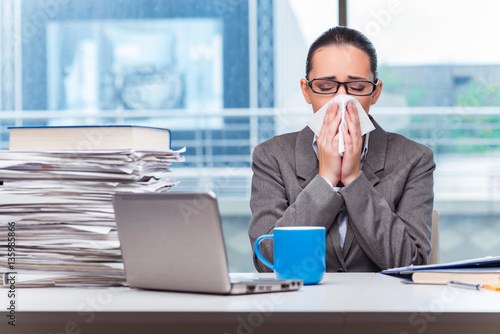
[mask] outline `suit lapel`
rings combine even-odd
[[[298,133],[296,144],[296,171],[297,175],[300,179],[304,180],[301,186],[304,187],[318,174],[319,168],[318,158],[312,147],[314,133],[310,129],[309,127],[306,127]],[[345,268],[344,258],[340,244],[338,225],[334,221],[334,224],[327,233],[327,236],[332,244],[336,255],[342,267]]]
[[[376,173],[380,171],[384,168],[387,150],[387,134],[370,115],[371,120],[375,126],[375,130],[370,133],[369,141],[368,146],[368,154],[364,163],[362,169],[365,175],[372,185],[373,187],[378,183],[379,179]]]
[[[337,221],[337,217],[336,217],[332,226],[330,229],[332,231],[327,234],[329,236],[334,247],[335,252],[339,261],[340,261],[342,268],[346,269],[345,260],[345,256],[344,256],[342,248],[340,246],[340,239],[338,226]]]
[[[351,227],[350,219],[348,217],[348,220],[346,234],[344,242],[344,246],[342,249],[342,254],[344,258],[347,254],[352,243],[354,238]]]
[[[373,187],[379,182],[379,177],[375,174],[384,168],[387,146],[387,134],[370,115],[371,120],[375,126],[375,130],[370,133],[368,147],[368,154],[362,168],[362,170]],[[346,233],[346,237],[344,241],[344,246],[342,250],[343,256],[347,254],[354,239],[354,237],[349,219]]]
[[[312,131],[309,127],[306,127],[300,131],[297,136],[295,152],[296,152],[296,159],[295,163],[297,176],[305,181],[300,185],[304,187],[316,176],[319,170],[319,165],[317,156],[312,147],[314,133]]]

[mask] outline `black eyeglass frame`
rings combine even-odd
[[[341,82],[331,79],[321,78],[317,78],[310,81],[306,79],[306,81],[308,85],[314,93],[322,95],[332,95],[337,93],[340,86],[341,85],[343,85],[346,91],[346,94],[356,96],[369,96],[373,94],[373,93],[376,89],[378,85],[379,80],[377,79],[375,83],[367,80],[357,80],[345,82]],[[325,93],[321,92],[318,92],[313,89],[312,84],[314,81],[318,81],[320,80],[333,82],[338,84],[337,86],[337,90],[334,92]],[[373,87],[371,92],[367,94],[357,94],[349,93],[349,90],[347,84],[351,83],[355,83],[357,82],[361,82],[368,83],[372,84],[372,88]]]

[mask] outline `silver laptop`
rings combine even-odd
[[[113,200],[115,216],[127,281],[130,287],[150,289],[225,294],[238,294],[296,290],[302,286],[302,280],[255,279],[231,281],[229,273],[226,253],[217,201],[213,193],[173,193],[115,194]]]

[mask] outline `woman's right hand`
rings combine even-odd
[[[338,110],[338,104],[334,102],[330,104],[327,110],[319,136],[316,138],[317,142],[319,165],[319,174],[329,180],[333,186],[336,186],[340,180],[341,174],[341,157],[338,153],[338,149],[339,135],[338,130],[341,120],[341,113],[337,114]]]

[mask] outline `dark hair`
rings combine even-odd
[[[357,30],[341,26],[337,26],[327,30],[312,43],[309,49],[306,62],[306,79],[309,80],[308,76],[312,68],[312,59],[314,54],[319,48],[327,46],[354,46],[367,54],[369,58],[371,71],[374,75],[376,81],[377,77],[377,56],[375,48],[370,40],[363,34]]]

